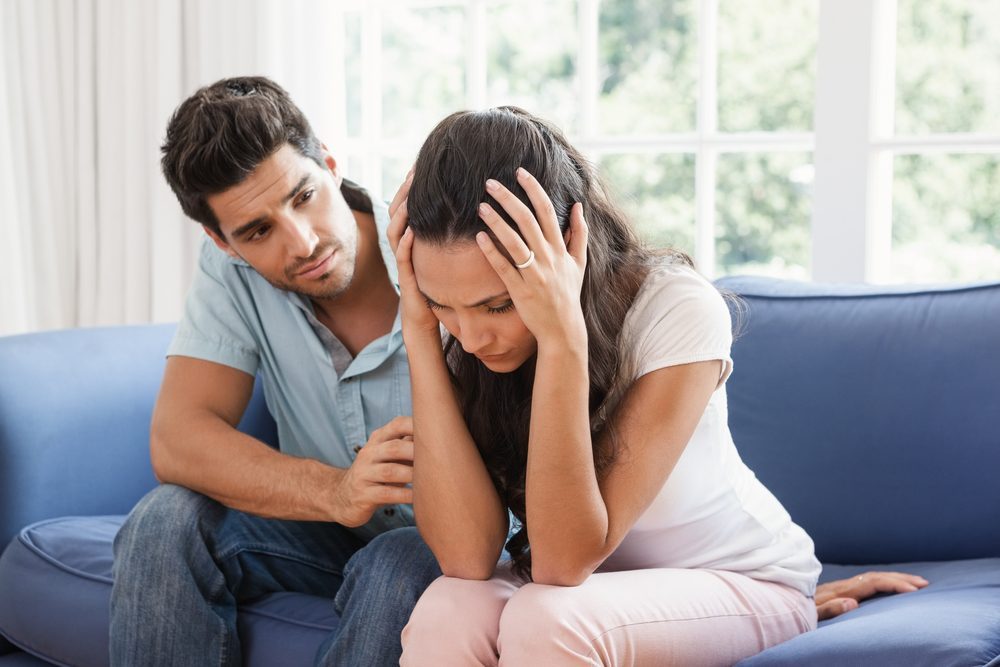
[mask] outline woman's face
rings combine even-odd
[[[474,241],[444,246],[430,244],[416,238],[412,247],[412,262],[417,284],[438,319],[459,342],[467,353],[474,355],[490,370],[497,373],[504,373],[516,370],[536,352],[537,342],[518,315],[505,286]]]

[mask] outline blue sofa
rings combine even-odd
[[[811,632],[742,662],[746,665],[1000,665],[1000,422],[1000,283],[958,287],[903,289],[807,284],[755,278],[728,278],[718,286],[742,297],[732,303],[743,323],[734,347],[736,371],[728,385],[731,427],[742,456],[814,538],[826,579],[848,577],[875,567],[923,574],[932,584],[917,593],[877,598]],[[126,512],[155,483],[147,457],[148,426],[172,326],[140,326],[41,333],[0,339],[0,541],[9,542],[0,562],[0,666],[55,664],[89,667],[107,664],[107,626],[112,540]],[[247,665],[306,665],[337,619],[329,600],[296,594],[269,595],[240,611],[240,627]],[[240,428],[274,444],[275,428],[258,391]]]

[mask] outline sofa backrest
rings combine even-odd
[[[0,338],[0,550],[23,525],[42,519],[65,515],[125,514],[155,483],[149,460],[149,423],[164,368],[165,353],[175,325],[146,325],[54,331]],[[257,385],[253,399],[240,428],[274,444],[277,433]]]
[[[734,371],[728,384],[730,426],[740,455],[814,539],[821,561],[839,563],[882,563],[1000,556],[1000,283],[948,288],[909,289],[822,285],[757,278],[720,279],[717,286],[741,296],[743,327],[733,347]]]

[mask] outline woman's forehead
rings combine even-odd
[[[469,305],[477,303],[489,297],[506,292],[506,287],[474,241],[451,243],[445,245],[433,244],[414,239],[412,250],[412,261],[418,285],[422,292],[437,303],[450,306]]]

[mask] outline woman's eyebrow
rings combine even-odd
[[[470,308],[474,308],[482,306],[499,299],[505,297],[509,298],[509,294],[507,291],[488,297],[468,306]],[[435,306],[439,306],[443,307],[442,305],[421,290],[419,291],[426,300]]]

